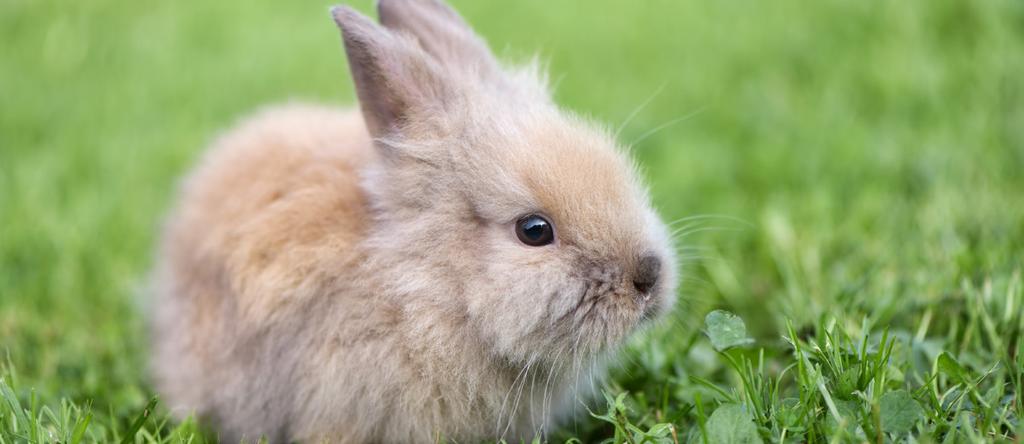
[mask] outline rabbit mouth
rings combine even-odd
[[[606,280],[585,282],[575,297],[576,301],[569,311],[562,316],[561,320],[572,326],[572,336],[590,337],[589,342],[599,350],[616,346],[632,333],[656,317],[661,310],[659,306],[656,292],[640,295],[628,290],[626,286]]]

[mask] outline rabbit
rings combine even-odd
[[[576,410],[627,338],[662,318],[674,305],[677,281],[676,261],[666,226],[655,212],[634,163],[606,129],[556,107],[536,62],[506,68],[455,11],[439,0],[379,0],[379,24],[345,5],[330,10],[341,32],[359,105],[357,109],[295,103],[266,108],[219,137],[181,186],[179,200],[166,219],[154,266],[151,369],[156,389],[176,416],[196,415],[226,442],[266,438],[272,442],[469,442],[542,438]]]

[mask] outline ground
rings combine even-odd
[[[463,2],[455,3],[502,55],[523,61],[535,51],[549,64],[558,103],[615,127],[639,159],[660,213],[679,228],[678,248],[686,259],[679,306],[671,320],[634,342],[605,386],[609,402],[598,402],[551,440],[635,442],[1018,442],[1024,434],[1022,395],[1024,307],[1024,3],[1010,0],[802,1],[677,2],[668,0]],[[1,0],[0,5],[0,354],[0,442],[51,441],[206,442],[216,438],[193,424],[169,421],[145,376],[144,286],[156,233],[178,179],[217,131],[260,105],[298,99],[344,104],[354,100],[338,34],[327,13],[328,1],[254,2],[241,1]]]

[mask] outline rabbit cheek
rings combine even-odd
[[[496,354],[515,360],[546,350],[551,344],[552,310],[561,310],[564,304],[562,295],[574,292],[579,286],[567,281],[567,268],[555,257],[546,257],[541,260],[535,256],[525,260],[513,251],[506,255],[499,255],[489,260],[484,280],[468,285],[473,290],[468,300],[469,313],[483,337],[487,338]]]

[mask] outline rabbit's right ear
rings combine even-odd
[[[346,6],[337,6],[331,9],[332,16],[341,29],[346,54],[364,119],[371,135],[376,138],[387,136],[400,130],[411,114],[419,110],[442,107],[452,88],[445,80],[440,67],[412,39],[391,32],[376,24],[363,15]]]
[[[449,68],[473,70],[485,80],[492,80],[500,78],[501,72],[498,63],[483,39],[478,36],[456,11],[440,0],[379,0],[377,8],[381,24],[387,28],[406,32],[416,37],[425,51]]]

